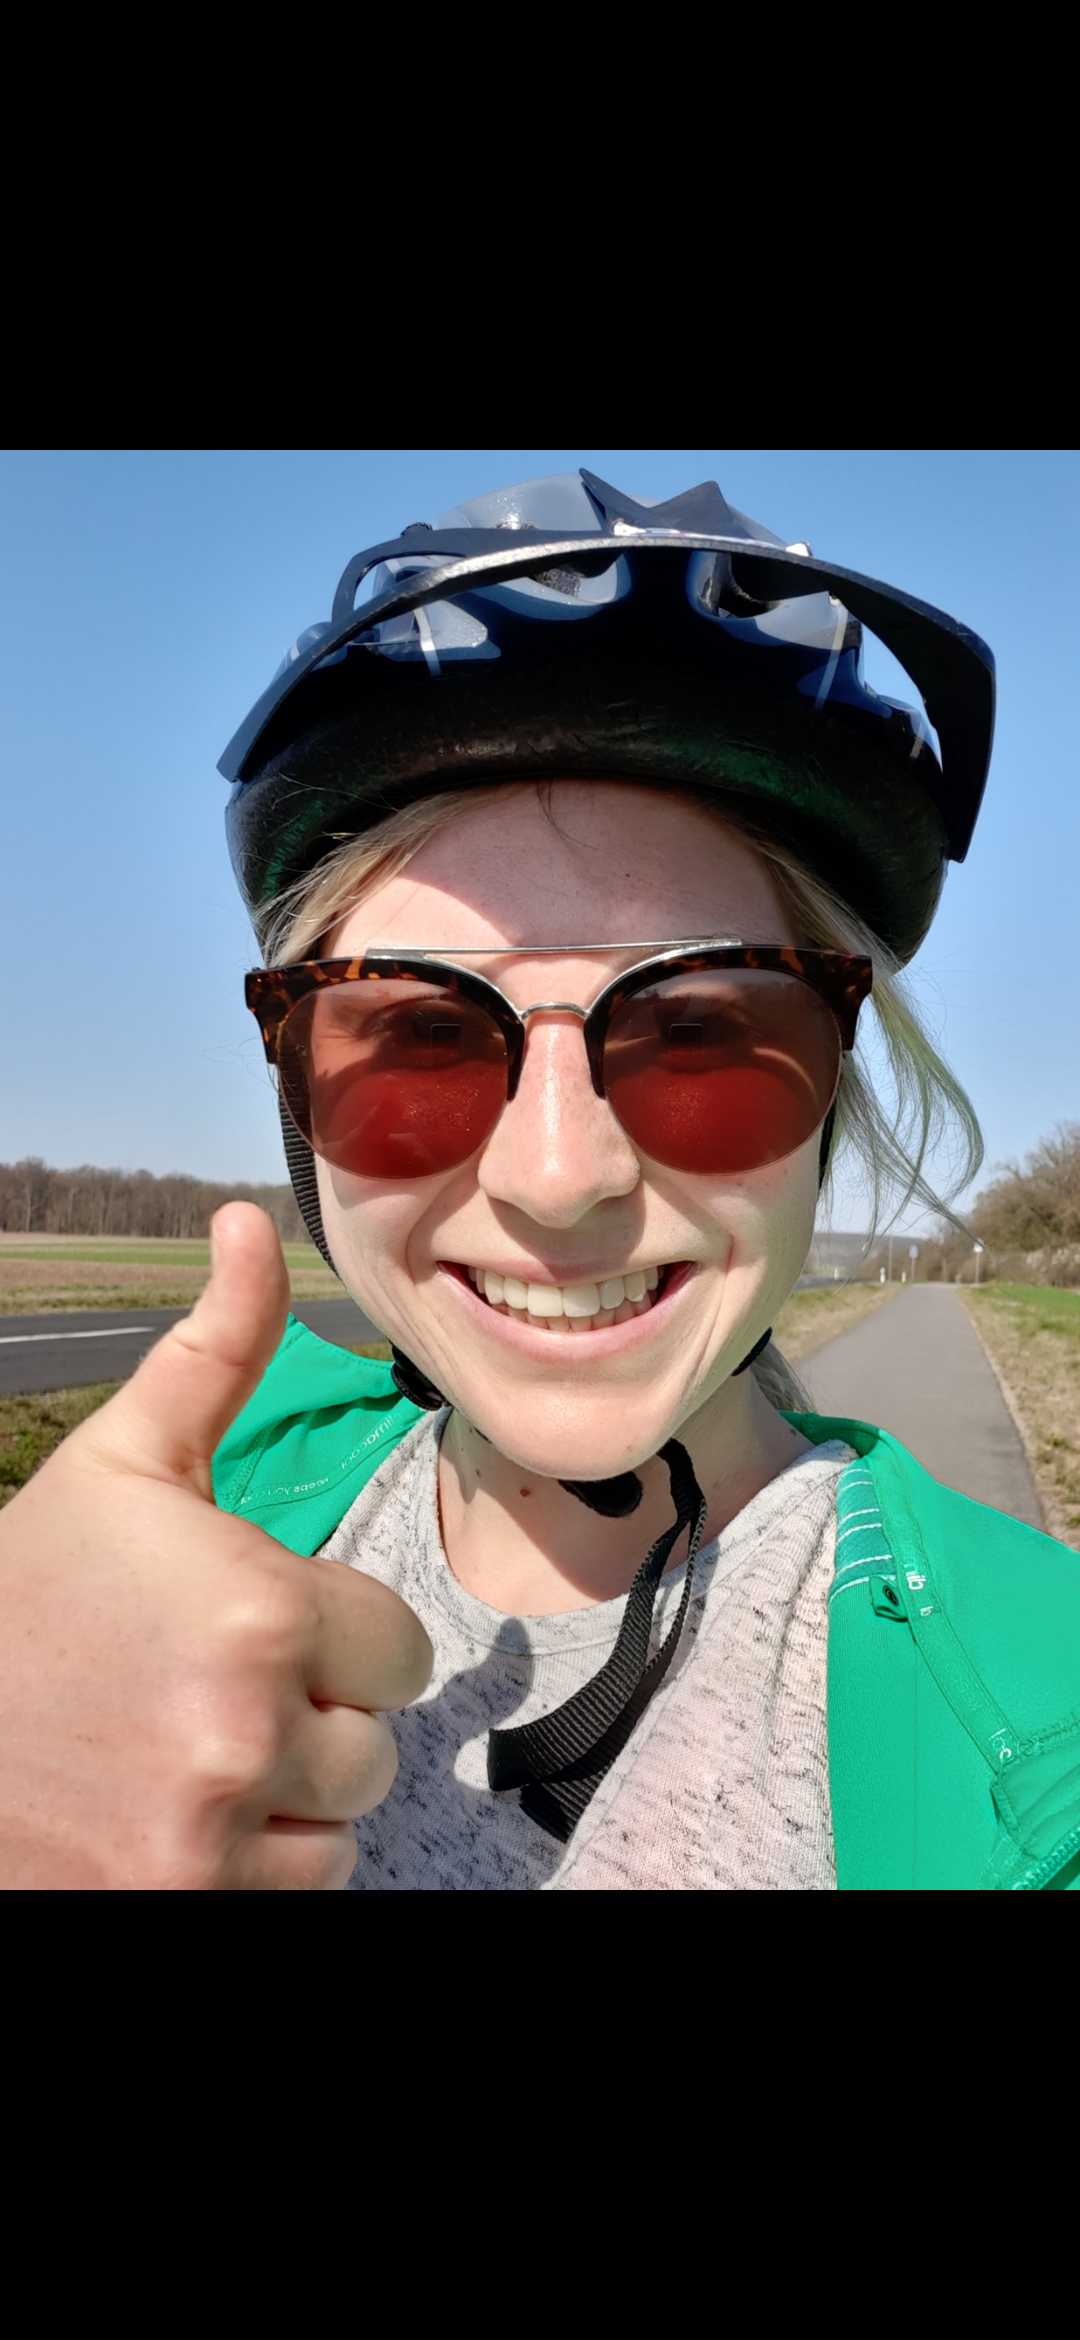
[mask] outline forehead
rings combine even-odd
[[[401,874],[366,895],[339,929],[351,948],[371,940],[547,942],[653,940],[726,931],[756,942],[792,940],[766,873],[751,849],[705,807],[662,791],[614,782],[569,781],[509,788],[463,812],[421,848]]]

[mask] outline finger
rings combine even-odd
[[[226,1890],[343,1890],[356,1861],[357,1846],[351,1825],[273,1819],[238,1845],[222,1883]]]
[[[428,1685],[434,1654],[427,1633],[411,1608],[389,1587],[340,1563],[315,1559],[306,1564],[317,1617],[305,1669],[305,1683],[310,1699],[347,1707],[393,1711],[414,1701]]]
[[[288,1310],[288,1277],[277,1233],[267,1215],[252,1204],[230,1203],[217,1212],[211,1226],[212,1275],[193,1311],[162,1337],[121,1391],[74,1434],[70,1444],[82,1460],[94,1460],[107,1467],[187,1483],[210,1498],[210,1457],[231,1421],[251,1394],[281,1338]]]
[[[392,1787],[399,1765],[392,1731],[380,1717],[343,1706],[319,1707],[305,1701],[306,1711],[290,1727],[288,1746],[267,1791],[275,1819],[339,1823],[361,1817],[381,1803]]]

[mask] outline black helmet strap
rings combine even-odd
[[[659,1450],[669,1470],[676,1520],[654,1543],[633,1579],[614,1651],[595,1676],[551,1714],[519,1727],[490,1730],[488,1741],[488,1781],[494,1791],[521,1788],[521,1808],[550,1835],[565,1843],[610,1767],[628,1740],[640,1716],[665,1677],[678,1645],[693,1591],[694,1563],[706,1522],[707,1504],[684,1446],[671,1439]],[[649,1659],[649,1645],[657,1588],[682,1530],[688,1530],[687,1572],[677,1613],[662,1643]]]
[[[325,1262],[335,1274],[339,1274],[329,1251],[322,1222],[318,1192],[314,1153],[296,1129],[279,1094],[279,1110],[286,1161],[296,1201],[311,1241]]]

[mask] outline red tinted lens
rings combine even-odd
[[[699,1173],[739,1173],[784,1158],[805,1142],[822,1123],[836,1094],[842,1055],[840,1031],[831,1011],[813,987],[788,974],[749,967],[679,974],[629,998],[613,1013],[603,1052],[604,1085],[612,1109],[635,1144],[666,1166]]]
[[[375,1179],[407,1179],[444,1171],[466,1160],[490,1133],[506,1099],[507,1055],[503,1032],[485,1010],[451,992],[398,978],[331,985],[307,996],[290,1012],[280,1036],[278,1062],[282,1093],[293,1122],[316,1153],[339,1168]]]

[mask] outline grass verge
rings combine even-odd
[[[785,1358],[794,1366],[837,1334],[850,1329],[878,1308],[898,1291],[898,1285],[853,1284],[818,1288],[794,1293],[778,1314],[774,1327],[774,1339]]]
[[[0,1506],[9,1500],[71,1430],[114,1394],[121,1384],[114,1381],[65,1390],[0,1397]]]
[[[958,1287],[958,1293],[1001,1380],[1019,1427],[1049,1533],[1080,1552],[1080,1294],[1056,1288],[994,1283],[978,1289]]]

